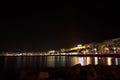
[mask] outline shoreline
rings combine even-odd
[[[69,54],[65,55],[58,54],[54,54],[48,55],[50,54],[42,55],[37,55],[39,54],[35,55],[34,54],[32,55],[15,55],[11,54],[5,55],[1,54],[0,56],[4,56],[2,57],[7,56],[72,56],[85,57],[120,57],[120,54],[116,53],[118,54],[114,53],[116,54],[71,54],[67,55]]]

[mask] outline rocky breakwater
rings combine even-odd
[[[100,65],[99,64],[97,65],[93,65],[89,64],[91,65],[81,66],[80,64],[76,64],[78,65],[75,65],[71,67],[67,67],[51,68],[47,68],[41,71],[23,71],[19,72],[19,73],[16,79],[19,80],[120,80],[120,65],[114,66],[116,65],[107,66],[109,65],[102,65],[104,64]]]

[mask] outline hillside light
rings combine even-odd
[[[82,45],[83,44],[78,44],[77,47],[81,47]]]

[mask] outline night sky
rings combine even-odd
[[[120,28],[119,30],[120,24],[120,9],[119,4],[118,4],[114,2],[101,2],[93,1],[89,0],[89,1],[74,2],[56,1],[50,1],[52,0],[48,1],[36,2],[35,4],[26,2],[19,2],[7,4],[7,6],[2,6],[1,13],[0,36],[0,51],[44,51],[53,49],[68,48],[75,46],[78,44],[83,44],[93,42],[99,42],[103,41],[107,39],[117,38],[120,37]]]

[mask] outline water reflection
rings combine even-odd
[[[119,63],[118,62],[118,58],[115,58],[115,64],[118,65]]]
[[[85,57],[69,56],[38,56],[40,57],[34,56],[35,57],[31,56],[20,56],[18,57],[2,57],[0,62],[4,64],[2,65],[1,66],[0,64],[1,70],[6,71],[9,69],[10,70],[16,69],[15,70],[17,71],[23,69],[40,69],[48,67],[55,67],[68,66],[72,66],[76,64],[79,64],[79,62],[82,66],[91,64],[95,65],[99,64],[112,65],[119,65],[120,63],[120,58],[108,57]]]
[[[94,57],[95,61],[95,65],[99,64],[98,63],[98,57]]]
[[[77,61],[78,58],[77,57],[73,57],[74,61],[74,64],[78,64],[78,59]]]
[[[86,62],[86,66],[87,65],[91,64],[91,58],[89,57],[85,58],[88,59],[84,62]]]
[[[107,63],[108,65],[112,65],[112,60],[111,62],[112,58],[110,57],[107,58]]]
[[[82,66],[85,65],[84,60],[84,59],[85,58],[81,57],[76,58],[78,59],[78,64],[79,62]]]
[[[4,60],[3,71],[6,71],[7,65],[7,55]]]
[[[55,60],[54,56],[50,56],[48,57],[47,58],[47,65],[49,65],[49,67],[54,67],[55,66],[55,62],[54,62]],[[59,59],[59,58],[58,57],[58,59]]]

